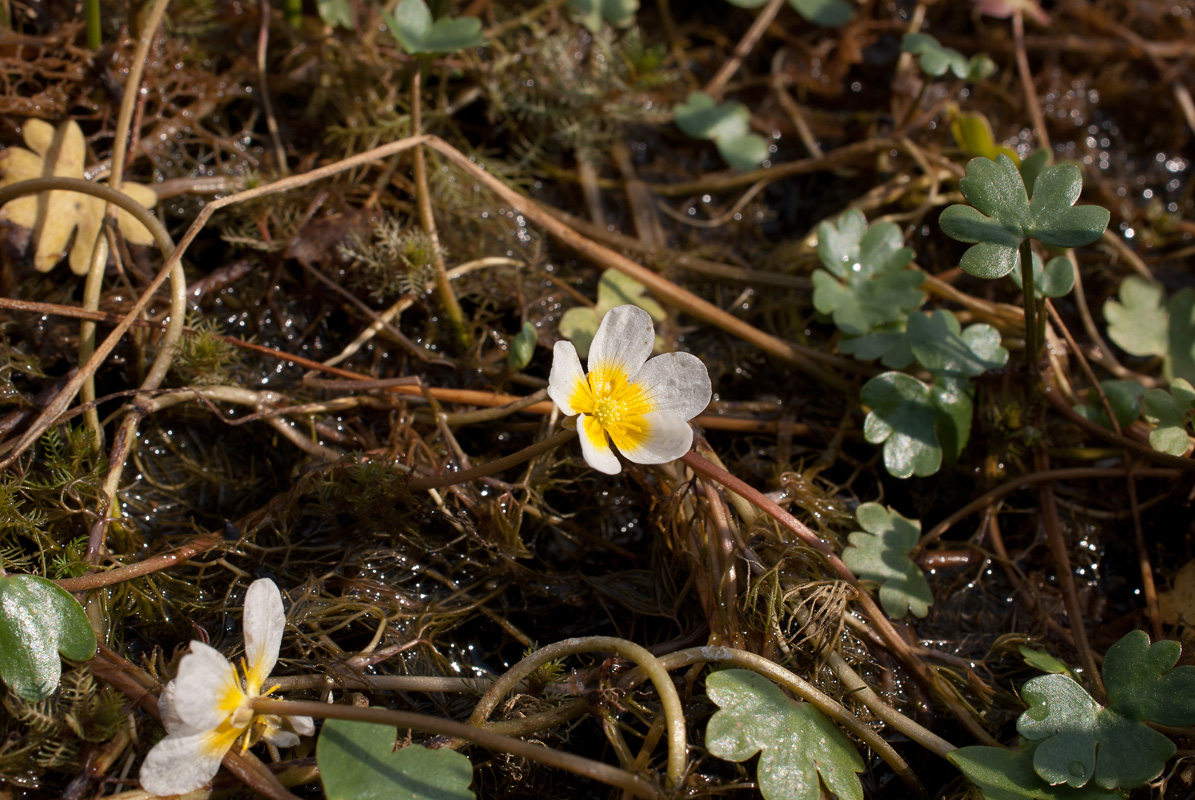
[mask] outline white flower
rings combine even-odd
[[[300,735],[312,735],[315,729],[311,717],[258,715],[249,707],[252,699],[270,694],[274,687],[262,691],[264,682],[276,664],[285,625],[285,617],[280,592],[271,579],[259,579],[250,585],[245,596],[243,622],[246,654],[241,664],[243,679],[217,649],[193,640],[189,653],[183,657],[176,678],[166,685],[159,700],[162,722],[168,733],[149,753],[139,772],[143,789],[158,796],[186,793],[200,788],[216,775],[222,760],[238,738],[244,737],[242,750],[263,739],[282,748],[297,745]]]
[[[556,342],[547,393],[565,415],[578,415],[577,425],[584,457],[590,466],[609,475],[619,473],[622,467],[610,447],[607,436],[628,460],[643,464],[661,464],[678,458],[690,450],[693,433],[687,421],[703,411],[711,399],[711,384],[706,367],[697,357],[687,353],[669,353],[647,360],[654,346],[654,326],[647,312],[631,304],[614,308],[604,317],[591,344],[588,357],[589,375],[584,374],[574,345],[567,341]]]

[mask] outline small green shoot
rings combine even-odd
[[[960,111],[952,107],[949,114],[951,133],[956,143],[963,153],[971,157],[984,157],[993,160],[1002,153],[1019,165],[1021,161],[1015,150],[1003,145],[996,145],[990,123],[983,114]]]
[[[856,774],[866,769],[864,763],[848,738],[821,712],[807,703],[793,701],[767,678],[748,670],[729,669],[710,673],[706,680],[707,695],[721,708],[709,720],[706,730],[706,747],[712,755],[725,760],[742,762],[761,752],[757,770],[759,791],[766,800],[819,800],[822,784],[839,800],[863,800],[862,786]]]
[[[1027,237],[1057,247],[1074,247],[1089,244],[1103,234],[1110,218],[1108,210],[1096,206],[1073,206],[1082,189],[1082,177],[1077,167],[1069,164],[1056,165],[1043,170],[1035,181],[1031,200],[1015,163],[1005,155],[998,155],[995,161],[980,157],[970,160],[959,186],[970,205],[952,205],[940,216],[940,225],[947,235],[957,240],[974,244],[962,257],[960,265],[967,274],[982,278],[999,278],[1011,272],[1019,261],[1019,248]]]
[[[508,367],[513,371],[521,370],[529,364],[533,355],[538,339],[538,330],[532,322],[525,322],[522,327],[520,333],[510,340],[508,355]]]
[[[1054,298],[1061,297],[1069,293],[1074,285],[1074,267],[1070,259],[1064,256],[1054,257],[1043,265],[1042,260],[1037,254],[1032,253],[1034,295],[1040,299],[1045,297]],[[1022,278],[1021,267],[1019,260],[1010,274],[1017,287],[1022,289]]]
[[[32,702],[43,700],[57,689],[61,675],[61,656],[74,660],[88,660],[95,654],[96,638],[85,612],[73,596],[48,579],[32,575],[5,575],[0,570],[0,678],[19,697]]]
[[[601,29],[604,22],[616,28],[628,28],[634,23],[635,15],[639,8],[639,0],[569,0],[568,5],[575,19],[596,35]]]
[[[788,0],[790,6],[805,19],[817,25],[824,27],[839,27],[851,21],[856,14],[852,5],[844,0]],[[733,5],[744,8],[753,8],[765,5],[768,0],[727,0]]]
[[[1131,275],[1120,284],[1119,300],[1108,299],[1103,308],[1110,339],[1126,352],[1139,356],[1161,356],[1163,360],[1163,373],[1168,379],[1181,378],[1189,382],[1195,382],[1195,289],[1184,287],[1167,300],[1163,287]]]
[[[1026,665],[1045,673],[1056,674],[1065,674],[1077,680],[1077,677],[1066,664],[1056,657],[1045,651],[1021,645],[1018,649]]]
[[[1189,446],[1189,434],[1192,412],[1195,405],[1195,389],[1185,380],[1179,378],[1172,381],[1169,390],[1152,389],[1144,393],[1141,401],[1142,411],[1147,421],[1156,426],[1149,434],[1149,443],[1154,449],[1171,455],[1182,456]]]
[[[903,618],[908,611],[918,618],[925,618],[933,599],[929,585],[921,569],[909,558],[909,554],[918,542],[921,529],[919,521],[907,519],[897,512],[878,503],[866,503],[859,506],[855,517],[864,530],[852,532],[849,537],[849,545],[844,551],[842,557],[846,566],[862,579],[879,583],[879,599],[886,613],[896,619]]]
[[[833,221],[823,222],[818,228],[818,255],[826,270],[816,270],[813,275],[813,304],[820,313],[831,315],[836,325],[842,332],[852,336],[860,336],[904,319],[924,303],[925,295],[920,289],[926,277],[920,270],[906,270],[914,255],[912,250],[904,246],[900,229],[893,223],[880,223],[869,225],[861,212],[852,208]]]
[[[693,138],[713,141],[723,159],[735,169],[748,170],[756,168],[770,156],[767,142],[763,137],[750,132],[750,112],[746,106],[737,102],[716,103],[707,93],[695,91],[689,94],[685,102],[674,109],[675,122],[684,133]]]
[[[393,15],[383,10],[383,17],[389,29],[404,51],[411,55],[424,55],[453,52],[482,45],[484,41],[480,20],[474,17],[455,18],[445,17],[434,21],[425,0],[402,0],[395,9]]]
[[[935,37],[924,33],[910,33],[903,36],[901,46],[903,51],[919,56],[920,65],[923,72],[932,77],[940,77],[948,71],[952,72],[957,78],[972,82],[984,80],[996,72],[996,65],[988,55],[979,53],[969,59],[957,50],[941,45]]]
[[[1043,780],[1034,770],[1035,743],[1024,743],[1016,750],[986,746],[969,746],[952,751],[945,756],[981,791],[984,800],[1122,800],[1122,794],[1090,785],[1078,790],[1065,785],[1052,786]]]
[[[397,730],[391,726],[344,720],[327,720],[323,725],[316,748],[316,759],[327,800],[472,800],[475,796],[469,787],[472,781],[472,765],[467,757],[448,748],[431,749],[415,744],[396,750]]]
[[[646,286],[613,268],[604,272],[598,284],[596,305],[592,308],[578,307],[569,310],[562,316],[559,328],[561,336],[573,343],[580,357],[586,357],[593,338],[602,319],[608,311],[620,305],[631,304],[644,309],[656,323],[664,321],[667,315],[663,308],[647,294]],[[657,336],[657,347],[663,343]]]
[[[1045,782],[1080,787],[1090,784],[1104,789],[1132,789],[1156,778],[1177,749],[1170,739],[1147,725],[1146,721],[1175,727],[1195,724],[1195,666],[1173,668],[1182,650],[1178,642],[1166,640],[1151,644],[1147,633],[1134,630],[1108,649],[1102,671],[1110,705],[1103,707],[1090,697],[1084,688],[1067,675],[1051,674],[1031,679],[1021,689],[1029,709],[1018,719],[1018,732],[1027,739],[1040,742],[1033,754],[1034,770]]]

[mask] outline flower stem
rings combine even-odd
[[[373,708],[365,708],[305,701],[285,701],[259,697],[251,700],[252,707],[257,713],[287,716],[305,716],[373,723],[416,730],[463,739],[495,752],[505,752],[593,779],[621,789],[637,797],[654,799],[660,796],[659,789],[647,781],[622,769],[601,762],[553,749],[456,721],[416,713]]]
[[[1037,362],[1038,358],[1038,343],[1032,253],[1030,240],[1026,238],[1020,245],[1020,254],[1024,311],[1025,339],[1025,354],[1030,383],[1030,395],[1031,397],[1038,378]]]
[[[657,657],[636,643],[615,637],[592,636],[569,639],[549,645],[528,655],[505,673],[492,685],[476,706],[468,722],[474,725],[481,725],[504,696],[516,688],[518,684],[548,662],[572,654],[584,652],[613,652],[636,663],[654,685],[661,701],[667,728],[669,746],[667,772],[669,786],[678,787],[684,775],[687,764],[687,739],[683,709],[679,696],[668,672]]]
[[[514,453],[466,470],[435,476],[414,478],[408,484],[409,491],[416,492],[469,482],[476,479],[492,475],[522,463],[558,447],[576,436],[576,431],[566,429]]]

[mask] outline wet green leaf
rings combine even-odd
[[[76,660],[88,660],[95,654],[96,638],[83,609],[73,596],[50,580],[32,575],[0,576],[0,677],[14,693],[28,701],[39,701],[57,690],[61,674],[60,656]]]
[[[634,279],[614,269],[609,269],[603,273],[597,288],[597,302],[593,308],[577,307],[569,310],[562,316],[559,327],[560,335],[574,344],[580,357],[585,358],[601,320],[608,311],[620,305],[631,304],[644,309],[657,324],[667,318],[666,312],[647,292],[646,286]],[[655,340],[657,349],[663,343],[658,335]]]
[[[742,762],[761,752],[758,768],[758,784],[761,795],[767,800],[818,800],[822,784],[839,800],[863,800],[862,787],[856,773],[864,771],[864,763],[850,741],[823,713],[806,703],[793,701],[770,681],[753,671],[732,669],[710,673],[706,680],[707,694],[721,708],[710,718],[706,731],[706,746],[710,753],[725,760]]]
[[[1190,383],[1180,378],[1173,381],[1170,386],[1169,391],[1161,389],[1151,389],[1142,396],[1142,411],[1146,419],[1156,426],[1149,434],[1150,445],[1156,450],[1178,456],[1183,454],[1189,445],[1190,420],[1195,400],[1195,392]]]
[[[1146,720],[1165,725],[1180,726],[1195,723],[1195,667],[1185,666],[1172,669],[1180,654],[1180,644],[1164,640],[1151,645],[1147,634],[1135,630],[1114,644],[1106,653],[1103,674],[1110,705],[1102,707],[1071,677],[1054,673],[1029,680],[1021,690],[1029,708],[1018,720],[1018,730],[1025,738],[1039,742],[1033,757],[1034,770],[1045,782],[1080,787],[1091,784],[1106,789],[1132,789],[1156,778],[1177,748],[1167,737],[1146,725]]]
[[[982,323],[972,325],[960,332],[960,324],[952,312],[937,309],[932,315],[916,314],[909,317],[907,331],[910,348],[916,360],[932,373],[944,375],[975,377],[989,370],[1004,366],[1008,359],[1008,351],[1001,346],[1000,333],[990,326]]]
[[[382,14],[391,33],[407,53],[413,55],[455,52],[462,49],[479,46],[484,43],[480,20],[474,17],[453,18],[447,17],[434,21],[425,0],[401,0],[392,15],[383,10]]]
[[[616,28],[626,28],[634,23],[635,15],[639,8],[639,0],[569,0],[568,4],[576,19],[592,32],[597,33],[601,28],[604,22]]]
[[[930,398],[936,413],[935,418],[939,440],[943,453],[943,459],[948,464],[954,463],[961,455],[970,435],[973,414],[972,387],[969,381],[964,378],[945,376],[938,376],[930,389]]]
[[[1074,283],[1074,267],[1068,258],[1061,256],[1053,258],[1043,266],[1041,257],[1033,252],[1032,257],[1034,272],[1034,293],[1038,298],[1046,297],[1055,298],[1063,296],[1072,290]],[[1010,275],[1018,288],[1022,287],[1021,265],[1018,261]]]
[[[922,570],[908,557],[920,537],[920,521],[908,519],[896,512],[877,503],[864,503],[856,510],[856,518],[864,530],[850,533],[849,545],[841,555],[846,566],[862,579],[880,583],[879,598],[886,613],[893,618],[901,618],[911,611],[915,617],[924,618],[934,598]]]
[[[524,368],[530,363],[538,338],[538,330],[533,323],[525,322],[519,334],[512,338],[509,346],[508,359],[508,366],[513,370],[520,370]]]
[[[1082,187],[1082,178],[1077,167],[1069,164],[1056,165],[1043,170],[1036,178],[1031,200],[1015,163],[1005,155],[998,155],[995,161],[980,157],[969,161],[960,187],[971,206],[954,205],[944,210],[939,220],[943,231],[959,241],[975,243],[964,255],[959,264],[967,273],[981,278],[998,278],[1010,273],[1019,262],[1018,248],[1026,237],[1059,247],[1074,247],[1090,243],[1099,237],[1106,228],[1109,218],[1108,210],[1095,206],[1074,206]]]
[[[957,50],[941,45],[935,37],[924,33],[909,33],[902,37],[902,51],[919,56],[919,62],[923,72],[932,77],[939,77],[950,71],[958,78],[973,81],[981,80],[993,74],[996,68],[994,62],[985,54],[979,54],[969,59]]]
[[[910,376],[896,372],[887,372],[870,379],[861,390],[861,401],[872,408],[864,421],[864,436],[872,444],[882,444],[885,467],[895,477],[925,476],[937,472],[941,465],[943,453],[936,429],[937,412],[930,395],[930,387]]]
[[[818,255],[828,271],[818,270],[812,275],[814,307],[821,313],[831,315],[839,329],[849,335],[860,336],[881,327],[902,321],[925,301],[925,295],[920,289],[925,277],[921,271],[905,269],[913,257],[913,251],[905,247],[899,228],[891,223],[869,225],[861,212],[850,209],[833,222],[823,222],[818,229]]]
[[[914,358],[909,347],[904,324],[889,326],[855,337],[844,337],[839,343],[839,350],[860,360],[869,361],[879,358],[882,365],[891,369],[901,369],[912,363]]]
[[[409,745],[396,751],[397,730],[391,726],[343,720],[327,720],[322,727],[316,749],[316,757],[327,800],[472,800],[475,796],[469,787],[472,781],[472,765],[467,757],[448,748],[429,749],[419,745]]]
[[[946,757],[981,791],[984,800],[1110,800],[1122,798],[1121,794],[1090,786],[1080,789],[1075,789],[1065,785],[1051,786],[1040,778],[1034,770],[1033,759],[1036,746],[1033,742],[1015,750],[995,747],[979,746],[964,747],[948,753]]]
[[[732,167],[742,170],[753,169],[769,157],[767,142],[762,137],[750,132],[750,112],[745,105],[735,102],[717,103],[705,92],[695,91],[689,94],[685,102],[674,109],[675,122],[682,131],[693,138],[710,140],[714,142],[724,160]]]

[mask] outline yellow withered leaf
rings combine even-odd
[[[87,274],[91,257],[102,226],[105,204],[100,198],[75,192],[53,191],[18,198],[0,207],[0,222],[31,230],[34,249],[34,266],[40,273],[51,270],[70,247],[69,263],[73,272],[80,275]],[[42,120],[30,119],[24,124],[23,137],[29,148],[11,147],[0,152],[0,187],[39,177],[56,177],[83,178],[86,150],[82,131],[74,120],[67,120],[56,128]],[[154,242],[148,229],[121,208],[117,210],[117,225],[129,243],[146,245]],[[120,190],[148,209],[156,204],[156,194],[150,187],[125,182]]]

